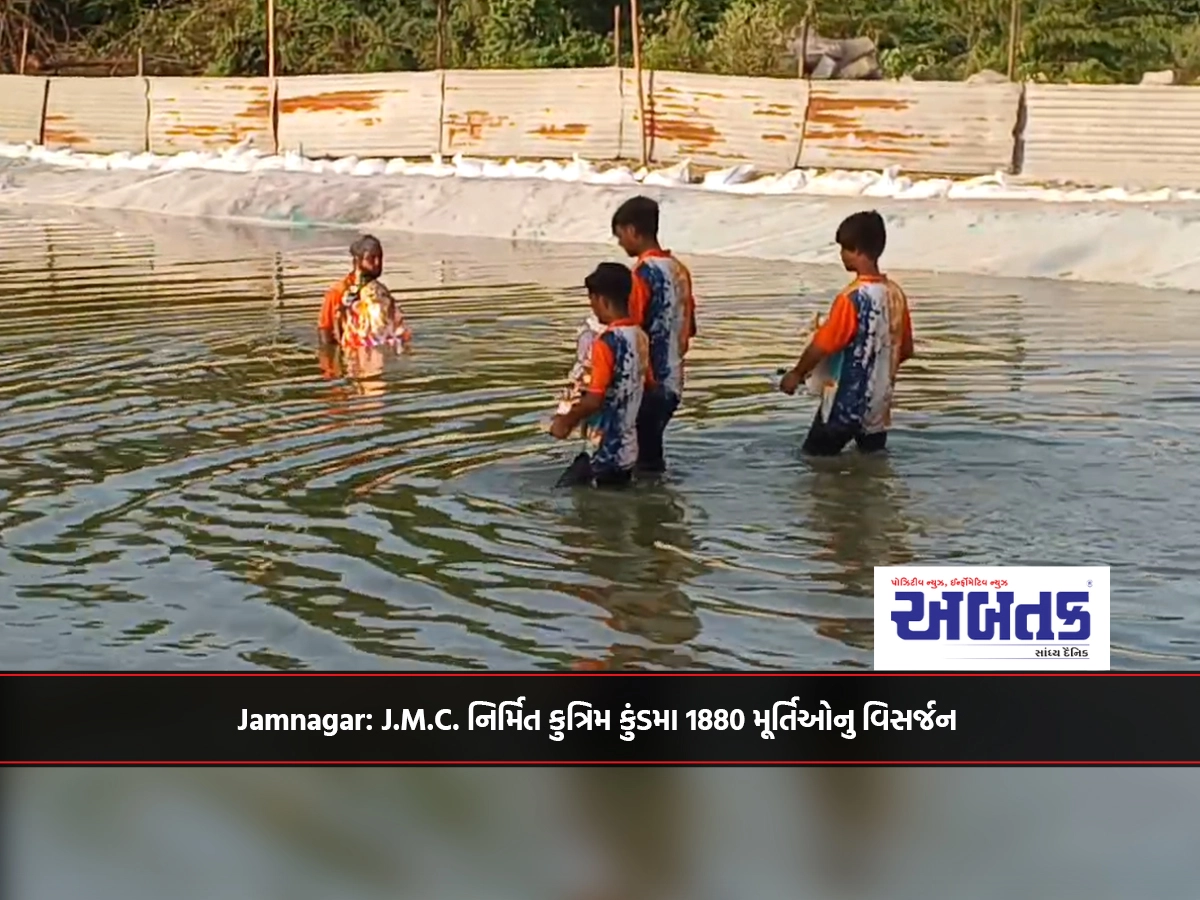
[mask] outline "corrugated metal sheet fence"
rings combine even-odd
[[[0,141],[16,144],[40,143],[47,92],[48,79],[41,77],[10,75],[0,75]]]
[[[1121,85],[1029,85],[1026,89],[1026,119],[1023,134],[1023,174],[1030,179],[1072,182],[1078,184],[1136,186],[1147,188],[1200,186],[1200,88],[1187,86]]]
[[[800,162],[801,167],[857,169],[879,169],[894,165],[910,172],[977,175],[1012,169],[1022,86],[1015,83],[992,84],[866,81],[862,82],[823,82],[812,85]]]
[[[923,82],[807,82],[797,79],[739,78],[664,71],[644,72],[645,122],[639,108],[636,77],[631,71],[611,69],[460,71],[279,78],[274,87],[265,79],[149,78],[56,78],[0,75],[0,142],[42,141],[49,147],[89,152],[214,150],[249,140],[257,150],[301,150],[308,156],[422,156],[461,153],[487,157],[640,159],[644,137],[649,160],[660,165],[686,159],[714,167],[746,163],[780,172],[795,167],[878,169],[894,164],[911,173],[977,175],[1007,169],[1035,179],[1148,187],[1200,186],[1200,87],[979,84]]]
[[[444,72],[426,72],[290,77],[279,79],[277,97],[279,146],[281,150],[299,151],[310,157],[385,157],[428,156],[439,151],[442,126],[442,99]]]
[[[623,90],[621,73],[614,68],[596,69],[546,70],[446,71],[445,76],[441,151],[448,154],[461,153],[498,157],[569,158],[573,155],[600,160],[615,159],[622,155]]]
[[[191,151],[218,151],[246,141],[262,153],[274,153],[270,83],[266,78],[216,78],[156,77],[149,79],[149,114],[148,141],[150,152],[163,155]]]
[[[146,151],[149,110],[147,79],[138,77],[89,78],[85,77],[55,77],[50,79],[43,125],[43,141],[48,148],[103,154],[118,152],[140,153]]]
[[[723,167],[747,162],[768,170],[783,171],[795,167],[800,149],[809,91],[807,81],[796,79],[741,78],[662,71],[650,72],[647,115],[650,161],[662,163],[688,157],[698,163]]]

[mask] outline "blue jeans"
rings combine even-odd
[[[596,467],[590,455],[582,451],[574,459],[569,467],[560,477],[556,486],[560,488],[584,486],[607,487],[623,487],[632,481],[632,470]]]
[[[841,424],[830,424],[825,422],[818,410],[802,448],[803,453],[814,456],[837,456],[852,439],[855,443],[859,451],[866,453],[880,452],[886,449],[887,432],[864,434],[860,427]]]
[[[645,391],[637,420],[638,456],[637,467],[639,471],[650,473],[662,473],[666,467],[663,442],[665,430],[679,406],[680,397],[659,387]]]

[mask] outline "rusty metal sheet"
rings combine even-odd
[[[726,166],[751,163],[767,171],[786,171],[796,166],[807,101],[808,82],[801,79],[754,78],[655,71],[651,73],[647,118],[653,163],[670,163],[687,158],[704,165]]]
[[[640,161],[642,152],[641,130],[642,126],[639,105],[637,75],[634,70],[623,69],[620,78],[621,110],[618,159]],[[643,96],[649,104],[651,72],[643,70],[642,74]],[[645,147],[649,148],[648,135]]]
[[[979,175],[1012,170],[1021,92],[1020,84],[862,81],[812,84],[800,162],[801,167],[879,170],[894,165],[910,173],[958,175]]]
[[[1022,153],[1022,177],[1034,180],[1062,182],[1093,186],[1119,186],[1149,188],[1200,186],[1200,88],[1192,86],[1122,85],[1028,85],[1025,94],[1026,112]]]
[[[384,157],[429,156],[439,152],[443,72],[401,72],[392,73],[300,76],[281,78],[276,85],[279,116],[278,130],[280,149],[300,151],[310,157]]]
[[[154,153],[167,155],[190,151],[220,151],[251,138],[253,148],[268,154],[273,152],[270,82],[263,78],[151,77],[149,81],[149,150]]]
[[[622,151],[621,128],[623,117],[621,73],[615,67],[594,69],[446,71],[442,128],[442,153],[461,153],[487,157],[569,158],[574,154],[593,160],[616,159]]]
[[[40,142],[48,79],[34,76],[0,75],[0,142],[19,144]]]
[[[147,145],[148,104],[146,79],[137,77],[54,77],[49,80],[44,127],[44,144],[50,148],[65,148],[88,153],[143,152]]]

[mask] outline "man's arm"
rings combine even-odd
[[[329,288],[323,299],[318,321],[318,336],[320,344],[338,344],[337,323],[337,316],[342,294],[342,287],[340,283]]]
[[[843,293],[838,295],[831,307],[828,318],[816,331],[796,364],[781,380],[780,388],[784,393],[793,394],[809,375],[825,358],[838,352],[848,346],[857,328],[857,314],[849,296]]]
[[[906,303],[904,314],[904,324],[900,350],[899,353],[899,365],[914,357],[914,341],[910,314]]]
[[[597,339],[592,347],[592,376],[587,392],[565,413],[555,416],[551,426],[551,434],[560,439],[567,438],[579,424],[602,409],[605,396],[613,378],[614,360],[612,351],[603,340]]]
[[[815,341],[810,341],[806,347],[797,363],[788,374],[795,382],[797,388],[828,355]]]
[[[687,337],[689,341],[694,338],[698,334],[696,311],[696,302],[690,270],[684,267],[684,273],[686,292],[686,300],[688,315],[688,332]]]
[[[644,277],[640,274],[639,267],[635,266],[632,272],[632,287],[629,302],[629,314],[631,319],[637,322],[643,330],[648,330],[647,316],[649,311],[650,289]]]
[[[567,412],[555,417],[552,430],[555,436],[559,438],[565,438],[582,422],[601,410],[604,400],[604,395],[595,393],[589,389],[580,400],[573,404]]]

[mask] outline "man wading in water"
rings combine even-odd
[[[411,336],[397,302],[380,279],[383,271],[383,251],[380,241],[372,235],[363,235],[351,245],[352,271],[326,291],[318,318],[318,334],[320,342],[327,345],[340,345],[345,349],[407,343]]]

